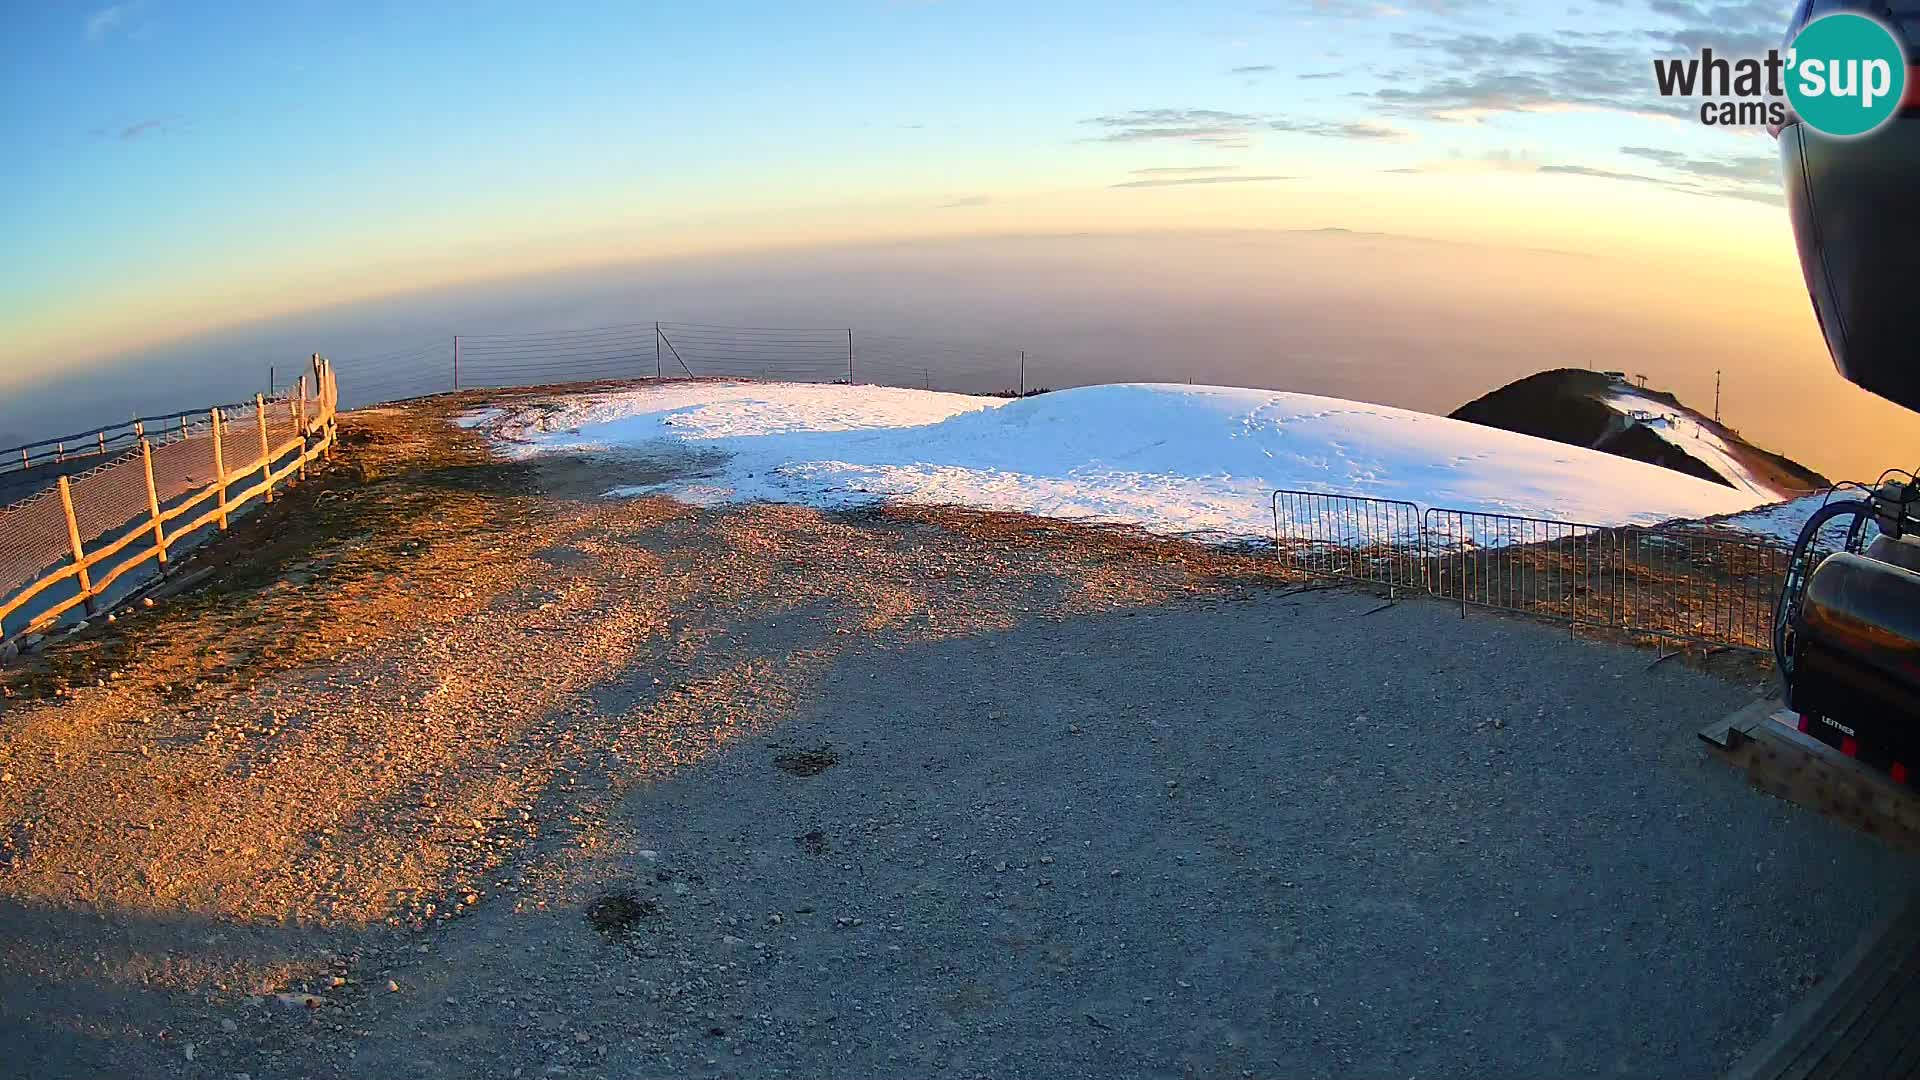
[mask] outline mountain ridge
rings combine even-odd
[[[1596,450],[1658,466],[1720,484],[1786,500],[1831,486],[1827,478],[1786,456],[1752,444],[1732,428],[1693,409],[1670,392],[1636,386],[1620,374],[1561,367],[1535,373],[1476,398],[1448,414],[1450,418]]]

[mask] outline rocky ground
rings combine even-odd
[[[1692,732],[1752,696],[1751,669],[1704,670],[1545,626],[1279,581],[1260,557],[1010,516],[919,510],[836,516],[778,505],[704,510],[657,500],[602,501],[597,493],[685,466],[671,461],[499,463],[433,406],[353,416],[339,463],[200,553],[196,586],[55,646],[0,679],[0,1062],[22,1075],[335,1076],[1711,1074],[1754,1041],[1912,881],[1915,864],[1824,820],[1754,792],[1703,752]]]

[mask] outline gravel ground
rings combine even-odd
[[[845,518],[771,506],[712,510],[587,498],[607,477],[581,462],[510,468],[434,457],[427,416],[399,416],[361,440],[364,498],[406,507],[375,534],[326,539],[270,584],[211,608],[158,613],[97,681],[9,701],[0,729],[0,1062],[22,1076],[1207,1076],[1712,1075],[1744,1050],[1914,881],[1915,864],[1842,827],[1748,789],[1692,732],[1750,699],[1754,684],[1531,623],[1343,592],[1293,593],[1245,557],[1004,517],[918,511]],[[251,632],[293,644],[251,650],[243,677],[204,658]]]

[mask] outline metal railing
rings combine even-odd
[[[311,382],[304,376],[287,396],[210,409],[200,418],[161,432],[144,433],[133,449],[81,474],[58,476],[53,485],[33,496],[0,509],[0,649],[50,625],[77,606],[91,613],[117,582],[152,561],[164,574],[170,557],[210,526],[225,530],[232,517],[255,498],[273,502],[275,489],[304,474],[312,460],[330,451],[335,439],[338,387],[330,365],[316,355]]]
[[[1786,546],[1763,537],[1685,527],[1592,525],[1542,518],[1446,508],[1413,509],[1411,504],[1355,496],[1282,490],[1274,495],[1276,552],[1291,569],[1309,577],[1340,578],[1419,591],[1460,605],[1528,614],[1576,625],[1597,626],[1680,641],[1761,651],[1771,648],[1773,609],[1790,555]]]
[[[1425,589],[1427,583],[1420,507],[1408,502],[1283,489],[1273,495],[1276,549],[1291,569],[1310,577],[1344,578],[1396,588]]]
[[[104,459],[138,447],[142,439],[166,440],[206,417],[207,408],[194,411],[141,417],[81,432],[0,449],[0,474],[17,473],[53,465],[62,465],[91,458]],[[210,407],[231,411],[250,407],[250,401]]]

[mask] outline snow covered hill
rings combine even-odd
[[[609,494],[663,493],[699,501],[768,500],[835,506],[881,499],[1022,511],[1064,518],[1134,524],[1162,532],[1250,538],[1271,536],[1271,492],[1291,488],[1601,524],[1648,523],[1746,511],[1772,498],[1609,454],[1428,414],[1331,398],[1253,389],[1155,384],[1094,385],[1013,401],[884,387],[752,382],[676,382],[612,392],[592,392],[468,417],[515,454],[573,453],[685,455],[686,470],[671,483]]]

